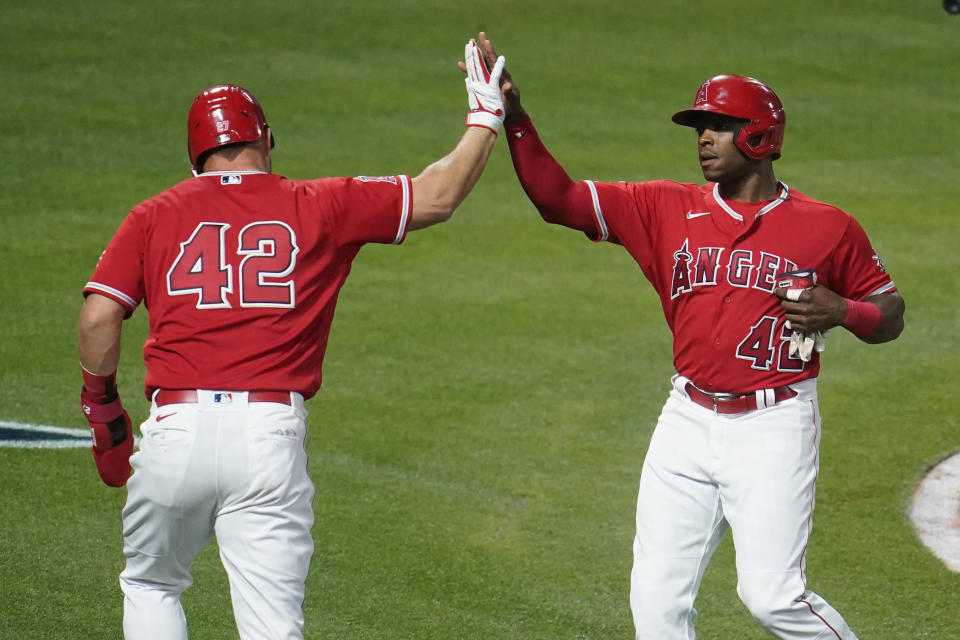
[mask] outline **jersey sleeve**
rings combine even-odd
[[[878,254],[873,249],[865,232],[859,223],[851,217],[849,223],[832,255],[830,266],[830,280],[829,287],[838,294],[854,300],[862,300],[873,295],[894,291],[896,287]]]
[[[143,260],[145,244],[145,236],[135,209],[124,220],[101,256],[92,276],[83,289],[84,296],[94,293],[110,298],[125,307],[128,318],[144,298],[143,279]]]
[[[585,180],[590,192],[599,236],[594,239],[624,245],[642,267],[649,265],[653,258],[653,246],[657,229],[653,221],[659,206],[659,182],[628,183],[624,182],[597,182]]]
[[[373,243],[390,244],[402,244],[407,232],[412,208],[412,192],[410,178],[406,175],[377,177],[360,176],[347,178],[329,178],[313,183],[320,186],[319,193],[324,201],[324,209],[330,225],[332,235],[340,245]]]

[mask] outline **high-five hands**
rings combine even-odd
[[[502,56],[498,57],[490,71],[476,40],[472,39],[465,45],[465,61],[457,65],[467,74],[465,81],[470,110],[466,118],[466,126],[485,127],[497,134],[503,123],[505,115],[500,88],[500,80],[506,59]]]
[[[509,72],[504,68],[501,77],[501,93],[506,115],[505,122],[510,123],[518,123],[526,119],[526,113],[521,104],[519,91]],[[488,66],[494,64],[498,57],[491,42],[485,32],[479,32],[477,41]]]

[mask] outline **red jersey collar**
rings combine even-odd
[[[779,181],[780,190],[776,198],[764,206],[755,214],[755,218],[760,216],[768,212],[789,199],[789,187],[785,184]],[[713,195],[715,200],[726,213],[736,220],[742,222],[744,219],[742,215],[738,213],[721,197],[719,189],[719,183],[715,183],[713,189]]]

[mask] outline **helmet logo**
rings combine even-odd
[[[231,133],[225,133],[217,136],[217,143],[221,145],[231,142]]]
[[[216,129],[218,133],[228,132],[230,128],[230,121],[228,120],[216,121]]]
[[[698,92],[694,102],[695,105],[708,101],[708,88],[710,84],[711,80],[706,80],[701,86]]]

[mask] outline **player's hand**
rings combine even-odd
[[[524,120],[527,115],[521,104],[519,91],[509,72],[504,68],[501,77],[501,91],[504,107],[506,111],[505,122],[514,123]],[[495,63],[498,57],[491,42],[485,32],[479,32],[477,40],[485,60],[489,66]]]
[[[465,46],[465,61],[457,64],[467,75],[465,81],[470,109],[466,119],[467,126],[485,127],[496,133],[502,126],[505,114],[500,88],[500,79],[505,60],[501,55],[490,70],[475,40],[471,39]]]
[[[111,398],[93,394],[83,388],[81,392],[81,408],[91,430],[92,444],[92,454],[99,474],[104,483],[112,487],[123,487],[129,478],[131,469],[129,460],[133,452],[134,439],[131,420],[122,405],[118,396]]]
[[[527,115],[521,104],[519,91],[509,72],[504,68],[500,77],[501,98],[505,111],[505,123],[515,123],[523,121]],[[477,42],[488,68],[494,67],[499,58],[485,32],[479,32]],[[457,63],[461,70],[466,72],[466,66],[462,63]]]
[[[501,76],[501,91],[506,114],[505,122],[514,123],[524,120],[527,115],[521,103],[519,90],[511,75],[505,68]],[[497,55],[491,42],[485,32],[479,32],[478,37],[478,43],[488,64],[497,59]]]
[[[842,297],[822,285],[818,284],[803,290],[798,294],[792,294],[788,297],[788,292],[797,290],[784,287],[775,288],[774,293],[781,299],[780,306],[784,310],[786,320],[792,330],[811,335],[817,332],[823,333],[832,328],[841,325],[846,315],[846,302]]]

